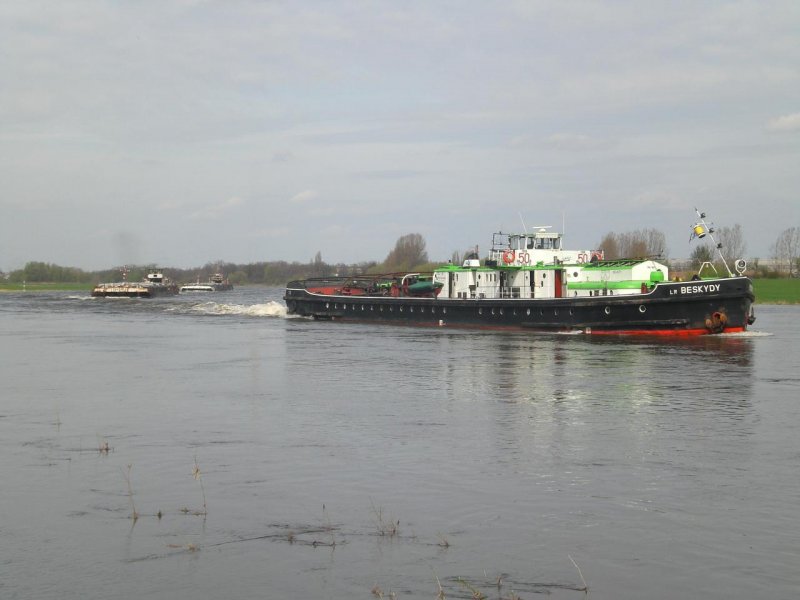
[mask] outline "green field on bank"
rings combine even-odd
[[[753,280],[756,302],[762,304],[800,304],[800,278],[766,279],[761,278]],[[0,291],[15,292],[72,291],[91,292],[92,284],[78,283],[18,283],[0,282]]]
[[[800,304],[800,278],[793,278],[789,279],[754,279],[753,282],[756,299],[756,303],[765,304]]]

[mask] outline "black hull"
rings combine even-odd
[[[287,287],[285,298],[289,314],[341,321],[477,328],[552,331],[578,331],[589,333],[698,335],[703,334],[744,331],[752,320],[751,306],[754,301],[751,281],[745,277],[686,282],[668,282],[657,284],[651,292],[643,294],[541,299],[445,299],[404,297],[327,295],[309,292],[302,281],[291,282]]]

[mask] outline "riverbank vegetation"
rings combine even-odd
[[[430,261],[424,238],[419,234],[408,234],[399,238],[383,262],[371,261],[349,264],[330,264],[325,262],[319,251],[309,263],[278,261],[268,261],[245,264],[228,263],[222,261],[188,269],[164,267],[160,269],[172,280],[181,283],[207,280],[215,273],[222,273],[235,285],[254,285],[283,286],[290,280],[312,277],[343,276],[356,274],[410,271],[430,271],[445,261]],[[145,265],[90,271],[41,262],[28,262],[24,268],[0,275],[0,291],[16,291],[89,290],[97,283],[123,280],[123,270],[128,281],[141,281],[157,265]],[[800,304],[800,278],[791,276],[797,273],[795,239],[800,236],[800,230],[793,228],[783,234],[781,245],[790,249],[782,253],[788,259],[789,269],[776,270],[774,260],[769,266],[754,259],[746,272],[753,279],[757,303]],[[624,234],[608,233],[601,244],[611,250],[610,254],[647,255],[663,249],[663,235],[654,229]],[[669,264],[676,261],[665,261],[676,275],[694,273],[700,265],[715,258],[708,246],[700,246],[687,264]],[[729,246],[738,247],[741,234],[737,225],[727,237]],[[458,264],[475,250],[471,249],[462,253],[455,251],[449,261]],[[725,272],[721,263],[716,271]]]

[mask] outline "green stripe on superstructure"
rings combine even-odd
[[[617,289],[640,289],[643,284],[649,284],[649,281],[641,280],[625,280],[627,281],[589,282],[569,282],[567,285],[568,289],[577,290]]]

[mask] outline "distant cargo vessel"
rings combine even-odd
[[[755,320],[752,307],[754,300],[752,281],[743,274],[747,266],[743,260],[736,261],[737,276],[732,273],[719,252],[728,275],[701,276],[704,268],[714,269],[708,262],[690,282],[670,281],[667,265],[648,259],[605,260],[602,251],[582,250],[570,251],[562,248],[563,235],[541,226],[534,231],[516,234],[495,233],[489,257],[482,264],[476,253],[460,265],[446,264],[429,273],[397,273],[331,278],[317,278],[288,282],[284,297],[289,314],[332,320],[452,327],[599,334],[696,335],[742,332]],[[705,215],[698,211],[699,221],[692,227],[693,237],[702,238],[714,232],[704,221]]]
[[[233,285],[220,273],[216,273],[206,282],[202,283],[198,280],[196,284],[187,284],[180,287],[180,293],[209,292],[229,291],[233,289]]]
[[[178,286],[163,275],[163,273],[157,270],[150,272],[143,281],[137,282],[131,282],[127,281],[127,269],[122,269],[123,281],[112,283],[101,283],[94,287],[91,293],[92,297],[135,297],[150,298],[158,296],[174,295],[178,293]]]

